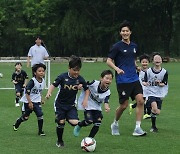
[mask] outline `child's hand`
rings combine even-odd
[[[31,102],[29,102],[28,105],[31,110],[33,110],[33,103]]]
[[[16,84],[19,82],[13,80],[13,83]]]
[[[149,83],[147,82],[143,82],[141,83],[145,86],[149,86]]]
[[[41,101],[41,104],[45,104],[45,100],[43,98]]]
[[[47,93],[45,98],[48,99],[51,97],[51,93]]]
[[[23,88],[27,87],[26,86],[26,84],[23,84]]]
[[[110,110],[109,104],[107,103],[104,104],[105,112],[109,112]]]
[[[88,102],[87,101],[83,101],[82,104],[83,108],[86,108],[88,104]]]
[[[78,90],[81,90],[83,86],[84,85],[80,84],[77,86]]]
[[[136,67],[137,72],[140,72],[141,71],[141,67],[139,66]]]

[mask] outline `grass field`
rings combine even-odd
[[[97,145],[95,153],[112,154],[120,153],[125,154],[142,154],[146,153],[169,154],[176,154],[180,153],[180,113],[179,115],[180,107],[180,94],[179,90],[180,84],[180,63],[167,63],[162,65],[169,71],[169,91],[168,95],[164,100],[161,115],[157,119],[157,126],[159,129],[159,133],[150,133],[151,120],[142,120],[142,128],[148,132],[147,136],[143,137],[133,137],[132,135],[135,125],[135,112],[130,116],[127,109],[124,113],[120,122],[120,126],[121,136],[111,136],[110,125],[114,118],[115,110],[118,104],[118,99],[116,91],[115,83],[114,80],[110,88],[112,93],[110,100],[111,111],[108,114],[103,111],[104,118],[99,131],[96,137]],[[0,154],[22,154],[24,153],[29,154],[35,153],[38,154],[49,154],[53,153],[72,154],[85,153],[80,148],[80,143],[83,138],[89,134],[91,126],[82,129],[79,137],[74,137],[72,133],[73,129],[67,122],[66,124],[64,134],[65,147],[61,150],[55,146],[56,138],[54,118],[54,113],[53,104],[57,89],[55,90],[50,100],[46,101],[46,103],[43,107],[44,115],[44,130],[47,136],[43,137],[39,137],[37,134],[37,120],[35,114],[31,114],[30,119],[26,122],[21,124],[21,125],[17,132],[13,132],[12,126],[15,121],[21,114],[20,109],[14,106],[14,98],[15,100],[14,90],[0,90]],[[103,63],[83,63],[83,67],[80,74],[87,80],[99,79],[99,75],[101,71],[109,67]],[[4,75],[3,79],[0,78],[0,87],[7,85],[10,85],[11,75],[14,69],[14,66],[10,64],[0,64],[0,70]],[[68,63],[51,63],[51,80],[53,81],[58,74],[67,71]],[[24,69],[31,75],[31,70],[26,68],[24,64]],[[80,119],[83,119],[83,113],[79,112]],[[45,89],[44,93],[46,93]]]

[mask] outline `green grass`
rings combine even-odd
[[[159,133],[150,133],[149,131],[151,124],[151,120],[142,120],[142,128],[146,130],[148,133],[146,137],[133,137],[132,135],[135,125],[135,112],[130,116],[127,110],[124,113],[120,122],[120,126],[121,136],[111,136],[110,125],[114,118],[115,109],[118,105],[118,98],[114,80],[110,88],[112,93],[110,100],[111,111],[108,114],[103,112],[104,116],[99,132],[95,138],[97,142],[97,147],[95,153],[110,153],[114,154],[118,153],[129,154],[137,154],[152,153],[165,154],[163,153],[175,154],[180,152],[180,116],[179,112],[180,110],[179,106],[180,96],[179,92],[180,82],[179,73],[180,75],[180,63],[168,63],[162,65],[169,71],[169,91],[168,95],[164,100],[161,115],[157,119],[157,125],[159,129]],[[55,153],[68,154],[86,153],[80,149],[80,143],[83,138],[89,134],[91,126],[82,129],[79,137],[74,137],[72,133],[73,129],[67,122],[66,124],[64,133],[65,149],[60,149],[55,146],[56,138],[54,118],[54,113],[53,104],[57,89],[54,92],[52,97],[46,103],[43,107],[44,117],[44,130],[47,136],[43,137],[39,137],[37,134],[37,120],[35,114],[31,114],[30,119],[26,122],[21,124],[21,125],[17,132],[13,132],[12,126],[15,120],[21,115],[20,108],[15,108],[14,103],[15,95],[13,90],[0,90],[0,122],[1,120],[0,129],[0,153],[5,154],[16,153],[21,154],[25,153],[30,154],[34,153],[41,154]],[[84,63],[80,74],[87,80],[99,79],[99,76],[102,70],[109,68],[105,63]],[[0,87],[8,85],[11,85],[11,75],[14,69],[13,64],[0,64],[0,71],[5,75],[4,78],[0,79]],[[67,71],[68,66],[67,63],[53,63],[51,66],[51,80],[53,81],[58,74]],[[31,70],[26,68],[24,63],[24,68],[29,74],[31,77]],[[79,112],[80,119],[83,119],[83,113]],[[45,89],[44,93],[46,93]]]

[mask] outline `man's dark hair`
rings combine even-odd
[[[101,73],[101,78],[102,78],[106,75],[110,75],[108,74],[112,75],[112,79],[114,77],[113,72],[110,70],[105,70]]]
[[[150,61],[150,56],[146,54],[144,54],[139,57],[140,62],[144,59],[148,60],[149,63]]]
[[[120,24],[119,31],[121,31],[123,27],[128,27],[131,32],[131,25],[129,21],[125,20]]]
[[[35,76],[35,71],[36,73],[37,69],[41,67],[45,69],[43,70],[46,70],[46,66],[44,64],[41,63],[33,65],[32,70],[33,76]]]
[[[70,58],[69,63],[69,68],[76,68],[80,69],[82,67],[82,63],[80,58],[74,55],[73,54]]]

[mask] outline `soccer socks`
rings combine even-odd
[[[155,126],[156,128],[156,120],[157,114],[155,113],[151,113],[151,120],[153,129]]]
[[[88,121],[84,120],[80,122],[78,122],[78,126],[81,127],[85,127],[93,123]]]
[[[38,119],[38,126],[39,132],[42,132],[43,123],[43,119]]]
[[[91,130],[89,136],[90,137],[94,138],[94,137],[98,131],[99,130],[99,126],[94,125]]]
[[[16,96],[16,103],[19,103],[20,96]]]
[[[63,137],[64,127],[65,124],[58,124],[57,128],[56,126],[56,131],[58,139],[58,142],[63,142],[62,135]]]
[[[135,129],[140,128],[141,122],[142,121],[136,121],[136,124]]]
[[[14,125],[16,129],[17,128],[21,125],[20,124],[24,121],[21,116],[20,119],[19,117]]]

